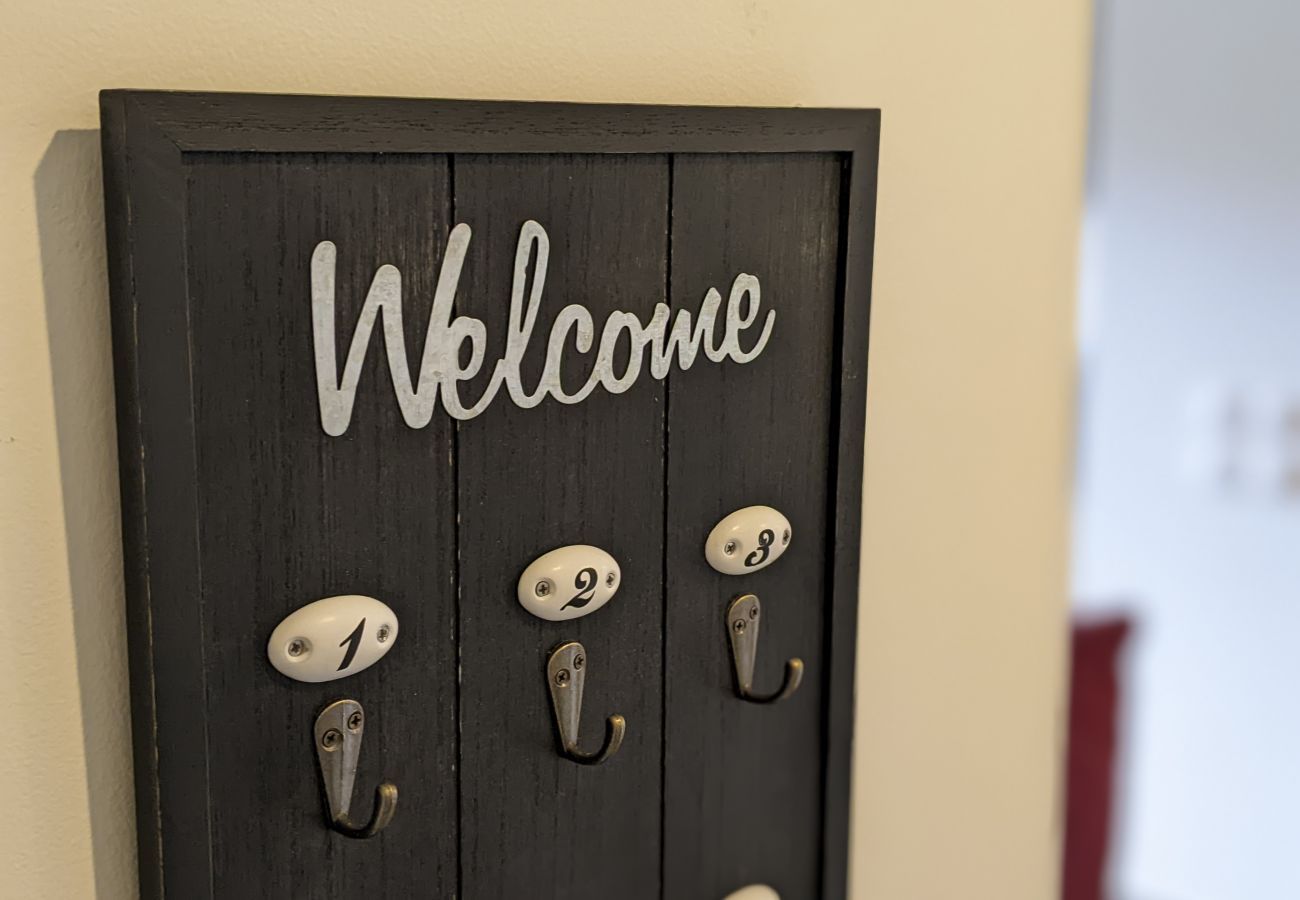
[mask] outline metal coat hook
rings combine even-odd
[[[398,792],[396,786],[386,782],[378,786],[375,793],[375,805],[369,822],[360,826],[354,823],[349,813],[364,728],[364,714],[361,703],[344,698],[329,705],[317,716],[313,734],[328,810],[330,828],[355,840],[370,838],[388,826],[395,813]]]
[[[748,701],[763,704],[774,703],[790,696],[797,690],[803,677],[804,663],[798,657],[787,660],[783,685],[776,693],[765,696],[755,695],[752,690],[761,615],[761,605],[758,597],[752,594],[745,594],[734,599],[727,609],[726,622],[735,671],[737,696]]]
[[[607,719],[605,740],[601,749],[594,753],[586,753],[578,748],[579,727],[587,661],[586,651],[579,642],[567,642],[552,650],[547,663],[547,679],[563,755],[573,761],[585,765],[599,765],[619,751],[626,729],[626,720],[620,715],[612,715]]]

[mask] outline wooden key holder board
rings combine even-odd
[[[145,898],[720,898],[749,884],[769,884],[783,898],[845,897],[862,458],[879,114],[868,110],[705,108],[109,91],[101,97],[128,603],[141,890]],[[351,819],[370,816],[372,786],[395,785],[391,822],[365,841],[330,826],[314,742],[360,742]],[[361,646],[361,626],[335,648],[288,642],[274,665],[276,625],[314,600],[358,596],[335,604],[395,617],[383,648]],[[780,513],[751,549],[722,533],[705,556],[712,528],[753,506]],[[295,658],[327,650],[348,660],[324,682],[294,680]],[[574,763],[600,746],[603,718],[621,716],[620,745],[594,766]],[[570,755],[557,735],[575,686],[584,711]],[[560,576],[521,577],[552,550]],[[794,687],[780,682],[783,661],[799,661]]]

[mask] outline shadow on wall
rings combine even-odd
[[[56,132],[35,172],[34,187],[50,353],[82,719],[96,896],[100,900],[137,896],[133,785],[115,421],[99,131],[66,130]]]

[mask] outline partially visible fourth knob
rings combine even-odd
[[[780,900],[778,893],[771,887],[764,885],[750,885],[728,895],[724,900]]]

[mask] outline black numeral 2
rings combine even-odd
[[[581,569],[575,580],[575,587],[579,589],[579,592],[560,608],[565,609],[569,607],[581,608],[588,604],[593,598],[597,581],[597,573],[594,568],[589,567]]]

